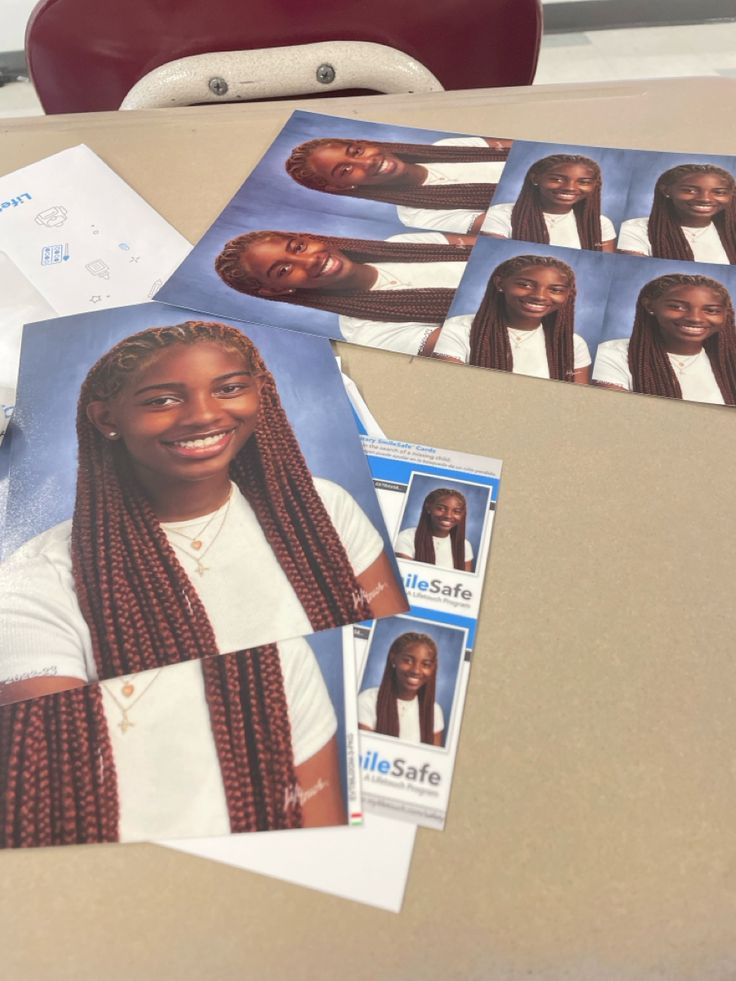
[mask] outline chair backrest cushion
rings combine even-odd
[[[282,46],[332,40],[364,40],[392,46],[421,61],[447,89],[524,85],[533,81],[541,33],[541,0],[353,0],[326,0],[310,5],[301,0],[233,0],[221,8],[201,0],[118,0],[112,4],[95,0],[40,0],[31,15],[26,34],[26,52],[30,73],[46,113],[116,110],[131,87],[146,73],[172,60],[199,53]]]

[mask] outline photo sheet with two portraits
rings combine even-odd
[[[406,602],[337,365],[327,341],[257,326],[207,321],[200,314],[151,303],[28,325],[24,333],[17,401],[11,429],[6,531],[0,577],[2,649],[0,800],[4,847],[184,836],[344,824],[361,809],[354,779],[355,709],[354,653],[345,625],[406,610]]]

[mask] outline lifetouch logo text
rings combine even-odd
[[[426,762],[420,767],[407,765],[407,761],[401,758],[390,760],[380,757],[378,751],[371,751],[360,756],[361,769],[368,772],[375,772],[419,783],[427,783],[436,787],[441,781],[441,775],[438,771],[431,769],[430,764]]]
[[[471,600],[473,596],[472,591],[466,588],[461,582],[457,582],[454,586],[443,584],[441,580],[435,579],[429,581],[421,578],[419,574],[415,573],[407,573],[404,579],[404,584],[407,589],[415,589],[420,591],[443,596],[454,597],[467,601]]]

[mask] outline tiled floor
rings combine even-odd
[[[545,84],[568,82],[619,80],[636,78],[717,75],[736,76],[736,23],[726,23],[662,28],[658,27],[590,32],[583,34],[551,34],[543,39],[535,84]]]
[[[662,27],[547,35],[543,40],[535,83],[542,84],[632,79],[636,78],[717,75],[736,77],[736,23]],[[18,82],[0,87],[0,116],[17,116],[41,114],[42,110],[30,83]]]

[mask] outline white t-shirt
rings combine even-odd
[[[730,264],[715,226],[712,222],[703,228],[680,226],[692,250],[695,261],[723,264]],[[617,248],[622,251],[641,253],[648,256],[652,256],[652,248],[648,235],[648,217],[625,220],[621,226]]]
[[[534,331],[522,331],[510,329],[513,365],[512,372],[542,378],[550,377],[543,326],[540,324]],[[470,358],[470,334],[475,314],[468,314],[450,318],[445,322],[435,347],[434,354],[449,357],[468,363]],[[573,334],[574,371],[592,364],[588,347],[581,335]]]
[[[505,166],[505,161],[487,161],[481,162],[447,163],[427,163],[420,165],[427,169],[427,176],[422,186],[435,186],[445,184],[497,184]],[[482,212],[465,209],[446,210],[419,208],[397,205],[397,215],[402,224],[412,227],[467,234],[478,216]],[[455,137],[435,141],[434,146],[464,146],[489,148],[487,142],[481,137]]]
[[[116,678],[100,684],[116,769],[120,810],[120,841],[229,834],[230,823],[218,757],[212,733],[200,661],[190,661],[130,676],[136,690],[127,698],[121,693],[126,679]],[[315,656],[305,639],[282,641],[278,646],[288,709],[295,766],[307,761],[334,736],[337,726],[336,715]],[[121,730],[122,713],[116,701],[128,709],[129,728]]]
[[[579,249],[581,246],[574,211],[570,211],[562,215],[543,213],[549,236],[549,244]],[[481,230],[483,233],[508,238],[512,238],[511,216],[514,203],[493,205],[489,208]],[[601,215],[601,243],[616,239],[616,233],[613,224],[606,216]]]
[[[234,486],[230,501],[218,511],[202,536],[205,545],[198,553],[169,529],[190,526],[190,536],[196,536],[212,516],[163,526],[178,558],[201,597],[221,652],[235,651],[313,632],[306,614],[269,545],[248,502]],[[0,566],[0,683],[46,674],[97,681],[89,629],[79,609],[72,576],[70,547],[71,521],[65,521],[29,541]],[[315,477],[314,484],[343,543],[356,576],[361,574],[379,557],[383,547],[383,540],[352,497],[341,486]],[[203,576],[196,573],[198,560],[208,568]]]
[[[392,323],[381,321],[366,320],[339,315],[339,328],[344,339],[357,344],[414,355],[418,354],[430,334],[438,327],[440,323],[412,322]],[[446,262],[390,263],[384,262],[371,264],[378,272],[378,278],[371,288],[371,292],[427,288],[444,288],[457,289],[465,269],[465,261]],[[438,232],[417,232],[391,236],[388,241],[413,243],[448,244],[446,236]]]
[[[410,700],[396,699],[399,718],[399,734],[398,738],[405,742],[421,743],[421,731],[419,715],[419,699],[416,697]],[[378,688],[370,688],[359,693],[358,700],[358,723],[374,731],[377,723],[377,704]],[[444,719],[441,706],[435,701],[434,708],[434,734],[444,731]]]
[[[718,386],[708,357],[704,349],[696,355],[687,357],[668,354],[682,391],[683,400],[695,401],[714,404],[725,404],[722,394]],[[598,347],[592,376],[593,380],[618,386],[630,392],[634,386],[628,363],[629,339],[619,339],[601,343]]]
[[[435,555],[435,565],[441,568],[454,569],[451,538],[449,534],[444,537],[432,537]],[[415,539],[416,528],[407,528],[400,532],[396,539],[394,550],[397,554],[408,556],[413,559],[415,554],[414,537]],[[472,546],[469,541],[465,538],[465,561],[470,562],[474,558]]]

